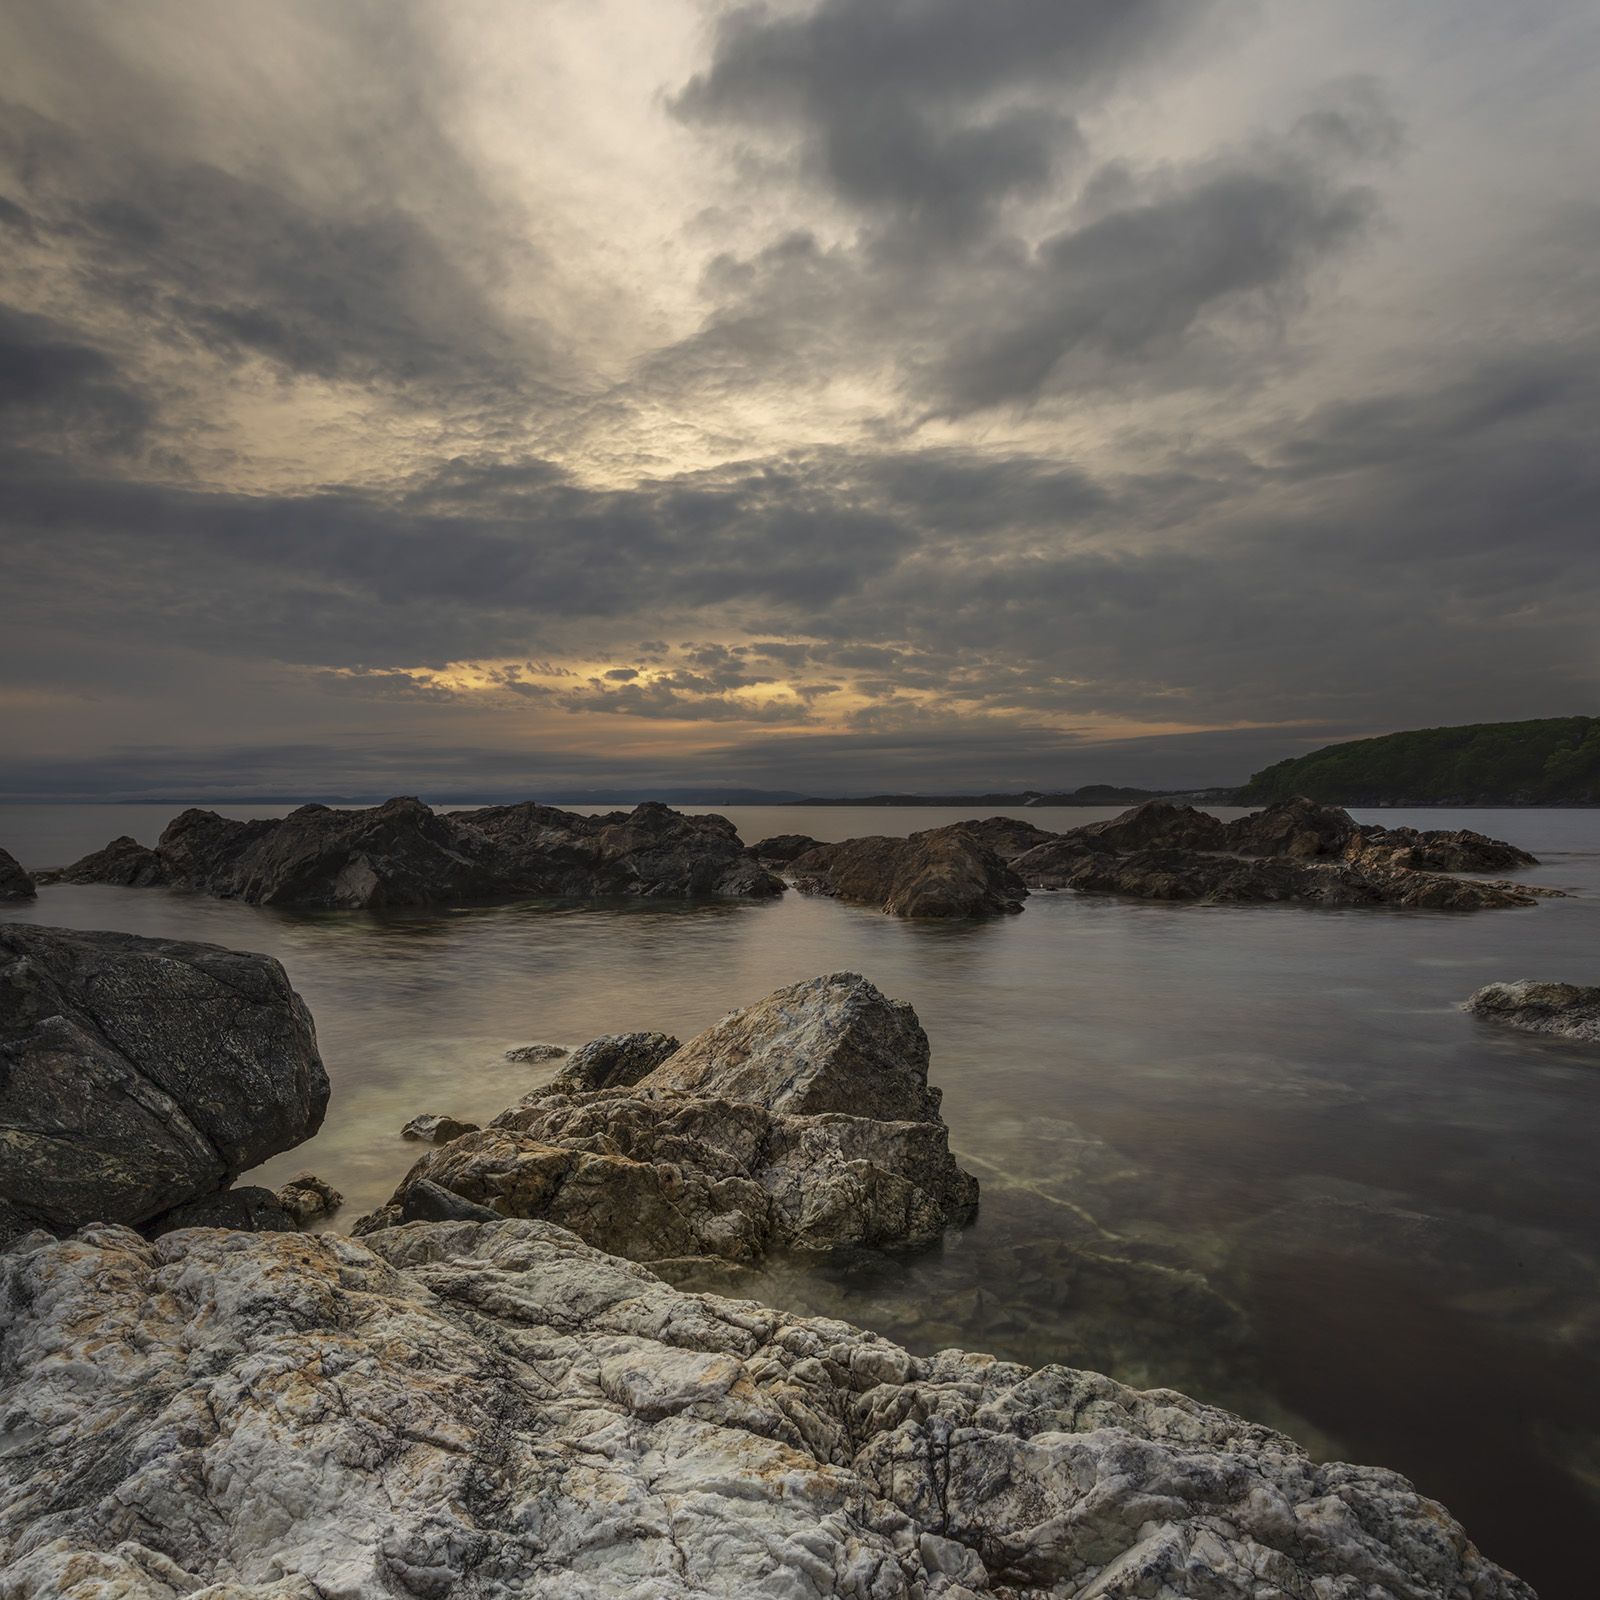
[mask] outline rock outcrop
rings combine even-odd
[[[330,1091],[309,1015],[277,961],[212,945],[0,923],[0,1237],[38,1225],[59,1233],[98,1219],[137,1223],[221,1189],[241,1172],[307,1139],[321,1123]]]
[[[782,866],[820,845],[821,841],[802,834],[786,834],[768,837],[749,847],[749,854],[766,866]]]
[[[321,805],[305,805],[282,819],[231,820],[201,809],[186,810],[169,824],[152,852],[124,838],[59,873],[70,882],[163,883],[257,904],[322,909],[386,909],[536,896],[769,896],[783,891],[783,883],[746,854],[731,823],[719,816],[687,816],[652,803],[598,818],[527,804],[439,814],[415,798],[397,798],[373,808],[340,810]]]
[[[36,897],[36,885],[33,877],[4,849],[0,849],[0,903],[30,900]]]
[[[1462,870],[1508,870],[1536,863],[1529,853],[1469,830],[1430,831],[1357,824],[1346,812],[1301,798],[1283,801],[1228,824],[1194,808],[1160,800],[1148,801],[1112,819],[1055,836],[1012,860],[1012,867],[1030,889],[1122,894],[1146,899],[1230,903],[1296,902],[1334,907],[1393,905],[1428,909],[1465,910],[1531,905],[1554,891],[1516,884],[1462,879],[1445,874]]]
[[[791,861],[790,869],[796,888],[874,907],[892,915],[910,918],[958,918],[1019,911],[1028,889],[1012,869],[991,849],[961,824],[897,838],[870,836],[821,846]]]
[[[1480,989],[1466,1003],[1466,1010],[1486,1019],[1526,1031],[1600,1045],[1600,987],[1525,980],[1492,984]]]
[[[675,1290],[642,1268],[600,1254],[550,1224],[504,1221],[413,1224],[366,1238],[186,1231],[148,1243],[124,1228],[98,1227],[67,1243],[31,1238],[0,1260],[0,1430],[0,1560],[8,1600],[168,1600],[201,1593],[243,1600],[462,1595],[481,1600],[745,1600],[745,1596],[855,1596],[873,1600],[1240,1600],[1262,1596],[1534,1600],[1530,1588],[1483,1558],[1448,1513],[1391,1471],[1312,1460],[1287,1438],[1168,1390],[1138,1391],[1066,1366],[1025,1367],[951,1349],[923,1358],[848,1325]]]
[[[707,1256],[747,1263],[774,1251],[824,1251],[847,1245],[928,1244],[975,1212],[978,1186],[951,1156],[937,1091],[927,1084],[929,1044],[911,1006],[889,999],[859,975],[842,973],[791,986],[726,1019],[680,1048],[667,1035],[612,1035],[582,1049],[554,1083],[533,1091],[485,1128],[430,1151],[406,1174],[387,1207],[356,1225],[363,1233],[402,1221],[412,1188],[424,1181],[505,1215],[558,1221],[597,1247],[644,1262]]]
[[[163,884],[169,881],[167,870],[158,853],[128,836],[120,836],[101,849],[47,875],[47,881],[74,884],[99,884],[134,887],[145,887]]]
[[[139,1231],[150,1239],[184,1228],[220,1228],[246,1232],[297,1231],[298,1223],[281,1204],[278,1193],[260,1186],[236,1185],[217,1193],[184,1203],[140,1225]]]
[[[469,1133],[478,1131],[480,1125],[441,1114],[422,1114],[411,1119],[401,1129],[402,1137],[409,1140],[435,1144],[443,1144]]]

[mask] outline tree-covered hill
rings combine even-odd
[[[1477,805],[1600,804],[1600,717],[1569,717],[1415,730],[1337,744],[1270,766],[1255,774],[1237,796],[1241,803],[1256,804],[1299,795],[1338,805],[1423,804]]]

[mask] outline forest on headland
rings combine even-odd
[[[1336,744],[1274,764],[1254,774],[1237,795],[1239,804],[1259,804],[1301,795],[1326,803],[1357,807],[1389,805],[1579,806],[1600,804],[1600,718],[1579,716],[1413,730]]]

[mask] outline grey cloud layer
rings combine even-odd
[[[1160,153],[1118,144],[1138,105],[1198,81],[1226,96],[1231,61],[1259,21],[1246,6],[1185,0],[830,0],[721,13],[697,70],[660,88],[659,122],[699,151],[698,323],[603,371],[585,356],[574,285],[618,270],[598,213],[584,254],[556,259],[541,210],[565,179],[530,167],[523,190],[463,132],[480,85],[445,6],[282,7],[295,46],[250,80],[234,75],[253,12],[221,5],[193,30],[193,55],[153,59],[128,16],[74,3],[22,14],[0,98],[1,677],[39,748],[18,747],[17,790],[141,789],[138,756],[113,752],[129,705],[193,722],[147,763],[152,785],[203,784],[209,747],[276,790],[285,762],[351,789],[350,730],[368,716],[373,770],[428,773],[453,786],[535,769],[496,757],[487,717],[509,745],[603,713],[663,755],[550,748],[536,769],[569,784],[693,779],[807,788],[1222,780],[1330,732],[1591,709],[1600,680],[1600,469],[1592,443],[1600,396],[1594,202],[1563,190],[1473,278],[1448,261],[1407,263],[1401,178],[1408,148],[1438,139],[1398,81],[1301,66],[1302,89],[1256,126]],[[1419,324],[1439,279],[1466,309],[1421,352],[1343,360],[1362,253],[1388,241],[1390,279],[1414,270]],[[245,418],[303,408],[307,428],[342,440],[334,466],[261,487]],[[307,737],[265,740],[180,687],[208,664],[255,718],[282,691]],[[664,470],[643,430],[661,415],[681,420],[715,464]],[[1280,725],[1095,745],[1117,722],[1196,729]],[[702,724],[700,752],[675,767],[666,725]],[[440,683],[449,662],[484,663],[486,689]],[[853,396],[845,422],[807,398],[827,387]],[[753,190],[747,208],[728,207],[730,172]],[[453,713],[476,718],[471,740],[446,735]]]

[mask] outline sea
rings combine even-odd
[[[542,903],[398,914],[284,912],[161,890],[53,886],[6,919],[199,940],[267,953],[281,961],[313,1012],[334,1095],[322,1132],[251,1176],[270,1185],[308,1167],[347,1196],[334,1228],[383,1202],[419,1152],[399,1131],[418,1112],[485,1121],[555,1070],[506,1060],[508,1048],[643,1028],[689,1036],[780,986],[825,972],[854,970],[915,1007],[929,1035],[953,1148],[983,1184],[979,1217],[938,1247],[716,1273],[693,1285],[855,1321],[921,1352],[956,1345],[1019,1361],[1093,1367],[1139,1387],[1170,1387],[1285,1430],[1318,1456],[1389,1466],[1449,1507],[1483,1550],[1554,1598],[1593,1592],[1593,1532],[1600,1523],[1600,1048],[1524,1035],[1474,1019],[1461,1005],[1482,984],[1525,977],[1600,984],[1600,810],[1384,810],[1357,818],[1424,827],[1471,827],[1531,849],[1541,864],[1515,875],[1566,892],[1530,908],[1473,913],[1157,904],[1068,893],[1032,895],[1021,916],[921,924],[798,893],[762,903]],[[0,806],[0,843],[29,867],[63,864],[123,833],[153,844],[175,805]],[[725,807],[746,842],[781,833],[901,835],[975,814],[955,808]],[[1058,831],[1114,814],[1082,807],[1010,813]],[[226,816],[278,815],[290,807],[222,807]]]

